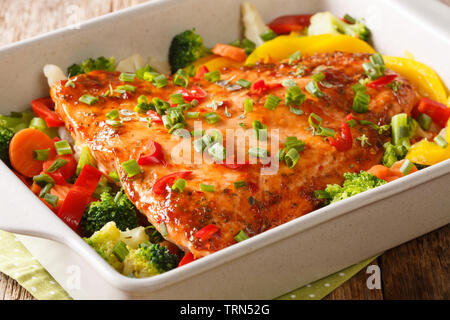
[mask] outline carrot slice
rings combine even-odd
[[[220,56],[229,58],[236,61],[243,62],[245,61],[247,57],[245,52],[244,49],[225,44],[217,43],[212,50],[213,53]]]
[[[391,174],[390,169],[382,165],[375,165],[368,170],[368,173],[372,174],[378,178],[381,179],[386,180]]]
[[[10,143],[9,154],[11,164],[14,169],[25,177],[32,177],[40,173],[43,167],[43,161],[35,160],[33,156],[33,151],[35,150],[50,149],[50,153],[52,153],[54,143],[53,143],[52,139],[42,132],[33,128],[29,128],[22,130],[15,134]],[[50,158],[55,155],[50,154]]]

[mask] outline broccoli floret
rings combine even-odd
[[[383,165],[390,168],[394,163],[404,158],[405,157],[408,150],[407,149],[404,145],[400,145],[396,146],[389,142],[387,142],[383,145],[385,149],[385,151],[382,160]]]
[[[204,55],[208,50],[204,47],[203,40],[199,35],[195,33],[195,29],[187,30],[175,36],[172,40],[169,51],[169,61],[171,68],[171,72],[174,73],[179,69],[181,69],[187,66]]]
[[[170,253],[167,247],[156,244],[152,244],[149,242],[144,242],[135,250],[131,250],[124,261],[123,275],[132,276],[138,278],[153,276],[170,270],[176,267],[178,263],[178,259],[176,255]]]
[[[98,70],[115,71],[115,60],[113,56],[108,59],[102,56],[95,59],[95,60],[91,58],[87,59],[80,64],[74,64],[69,67],[67,72],[71,77],[80,74],[87,73],[94,70]]]
[[[5,164],[9,165],[9,145],[11,140],[14,135],[14,131],[13,130],[8,128],[1,125],[0,126],[0,158]]]
[[[96,231],[100,230],[105,224],[111,221],[114,221],[119,229],[123,231],[127,229],[132,229],[138,226],[138,222],[137,211],[134,205],[122,191],[119,191],[115,197],[106,192],[102,193],[100,197],[100,201],[93,202],[87,207],[82,219],[82,230],[84,235],[89,237]]]
[[[325,190],[322,190],[315,194],[320,198],[324,199],[327,204],[333,203],[350,197],[373,188],[380,186],[387,182],[365,171],[361,170],[360,173],[345,173],[344,176],[345,180],[342,187],[336,184],[328,185]],[[317,195],[320,194],[320,197]]]
[[[113,267],[121,273],[123,267],[123,263],[115,256],[113,252],[115,247],[120,241],[121,233],[114,222],[109,222],[103,226],[100,230],[96,232],[89,238],[85,238],[85,241],[100,255]]]
[[[311,23],[308,29],[308,35],[333,34],[345,34],[350,36],[357,37],[362,40],[369,41],[371,33],[369,29],[364,24],[359,21],[355,21],[352,25],[341,20],[329,12],[321,12],[317,13],[311,17]]]

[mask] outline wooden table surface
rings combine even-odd
[[[388,251],[383,254],[373,263],[379,266],[381,271],[381,289],[368,289],[366,282],[369,275],[365,269],[325,298],[334,300],[341,299],[450,299],[450,224],[440,229]],[[4,0],[0,0],[0,46],[72,24],[143,2],[148,0]],[[13,299],[28,300],[35,299],[14,280],[0,273],[0,300],[8,300]],[[441,0],[449,5],[450,0]]]

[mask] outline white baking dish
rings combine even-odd
[[[78,236],[53,214],[26,188],[4,164],[0,163],[0,229],[27,235],[55,240],[59,242],[27,237],[19,237],[30,250],[69,293],[72,297],[80,299],[101,298],[273,298],[449,223],[450,219],[450,160],[444,162],[383,186],[321,209],[178,269],[147,279],[131,279],[118,274]],[[83,23],[80,29],[68,28],[2,48],[0,54],[0,113],[27,108],[32,99],[48,95],[48,88],[42,72],[42,66],[51,63],[64,67],[88,57],[113,56],[120,59],[135,52],[161,60],[166,59],[167,50],[173,35],[192,26],[203,36],[207,45],[235,40],[240,35],[239,6],[242,0],[213,1],[209,0],[167,0],[148,3]],[[253,0],[267,22],[282,14],[306,13],[329,10],[338,15],[349,13],[358,17],[364,17],[372,30],[375,47],[384,54],[401,56],[407,50],[414,53],[417,59],[435,68],[446,83],[450,84],[450,66],[447,61],[450,48],[450,8],[434,1],[410,0],[379,0],[369,1],[347,0],[311,1],[289,0]]]

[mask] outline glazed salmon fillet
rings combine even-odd
[[[341,151],[332,146],[327,138],[314,133],[308,120],[311,112],[322,118],[322,127],[333,129],[339,137],[342,124],[351,112],[355,93],[351,87],[366,77],[361,64],[369,61],[369,55],[336,52],[302,58],[294,64],[281,63],[222,69],[219,83],[212,83],[204,79],[191,78],[187,90],[197,85],[206,92],[206,97],[187,111],[200,113],[198,119],[186,119],[186,130],[194,130],[194,121],[201,122],[203,130],[214,129],[221,131],[227,146],[227,160],[230,145],[242,149],[242,140],[237,139],[245,135],[247,142],[245,152],[256,139],[252,129],[253,120],[257,120],[267,127],[269,138],[267,145],[271,156],[276,152],[274,146],[282,148],[286,137],[295,137],[306,143],[297,164],[291,169],[281,161],[277,170],[268,174],[261,171],[274,164],[257,162],[250,155],[246,159],[247,163],[239,166],[219,164],[213,161],[197,163],[185,159],[196,156],[195,150],[184,151],[182,161],[175,151],[192,144],[195,138],[172,134],[160,123],[149,124],[145,115],[133,112],[139,97],[145,95],[149,101],[156,97],[170,102],[170,96],[182,88],[173,84],[172,76],[168,77],[168,84],[160,89],[148,81],[136,79],[132,82],[119,81],[120,72],[95,71],[71,78],[75,86],[66,86],[66,80],[50,88],[56,111],[62,118],[77,144],[89,147],[101,170],[106,174],[114,170],[118,172],[122,186],[132,202],[167,239],[197,257],[204,256],[236,243],[235,236],[242,230],[249,236],[253,236],[317,209],[322,204],[314,195],[315,190],[324,189],[327,184],[342,183],[344,173],[365,170],[380,162],[384,151],[383,144],[389,140],[389,133],[380,132],[369,125],[358,124],[350,129],[354,142],[349,150]],[[410,113],[418,98],[416,91],[407,80],[397,75],[395,89],[384,87],[374,89],[367,87],[367,93],[371,98],[368,113],[353,113],[354,119],[368,120],[378,125],[389,124],[392,116],[401,112]],[[141,165],[141,173],[129,178],[122,165],[125,161],[138,158],[148,152],[149,140],[161,144],[165,163]],[[287,88],[279,84],[291,78],[306,95],[306,99],[298,108],[304,112],[291,112],[284,99]],[[170,174],[187,171],[191,173],[183,176],[187,183],[182,193],[172,189],[173,179],[162,192],[155,193],[153,187],[156,181]],[[318,85],[324,96],[317,98],[308,93],[305,87],[311,80],[312,75],[320,71],[326,76]],[[240,78],[254,83],[263,79],[267,87],[260,91],[234,85]],[[120,126],[108,125],[106,114],[114,109],[119,111]],[[269,93],[282,99],[273,111],[264,105]],[[211,124],[204,120],[203,114],[215,111],[221,120]],[[99,99],[92,105],[79,102],[79,98],[86,93]],[[213,234],[206,238],[199,237],[197,232],[213,224]],[[106,94],[123,85],[132,85],[136,90]],[[254,101],[252,112],[244,112],[244,102],[247,98]],[[230,142],[225,129],[237,129],[236,140]],[[201,191],[200,184],[214,185],[214,192]],[[298,73],[298,63],[302,64],[302,75]],[[395,73],[387,69],[385,73]]]

